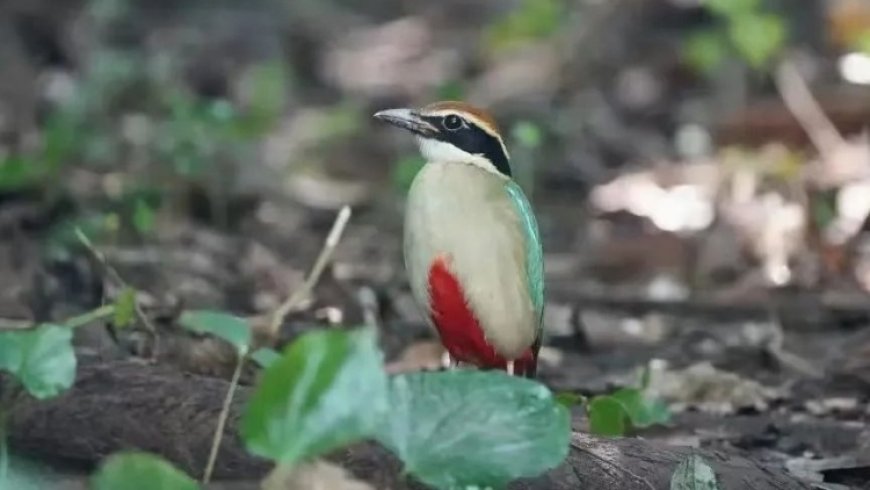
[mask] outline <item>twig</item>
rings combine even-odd
[[[114,304],[109,304],[79,315],[70,318],[62,322],[62,324],[70,328],[76,328],[87,324],[99,319],[113,315],[116,308]]]
[[[774,330],[772,337],[766,342],[765,349],[771,355],[780,363],[805,376],[815,379],[820,379],[824,378],[824,372],[807,360],[785,349],[785,333],[780,320],[780,315],[775,310],[771,309],[771,320]]]
[[[784,61],[779,66],[774,77],[777,88],[786,106],[793,115],[812,141],[817,150],[825,160],[837,148],[845,144],[845,140],[824,112],[795,65],[789,61]]]
[[[316,261],[305,280],[302,286],[292,293],[276,310],[272,318],[269,331],[273,336],[277,334],[281,325],[288,314],[296,308],[313,289],[329,262],[351,216],[351,208],[345,205],[339,212]]]
[[[367,286],[363,286],[357,292],[357,299],[363,311],[364,324],[380,329],[381,325],[380,316],[378,312],[378,301],[377,296],[374,290]]]
[[[0,332],[7,331],[22,331],[34,329],[45,323],[56,323],[71,328],[77,328],[92,322],[112,315],[115,311],[115,304],[104,305],[93,310],[69,318],[59,322],[49,322],[37,323],[20,320],[6,319],[0,319]]]
[[[286,299],[275,312],[270,329],[273,334],[277,332],[286,315],[299,304],[304,296],[310,292],[319,279],[332,256],[351,215],[351,209],[346,204],[339,212],[321,251],[303,285]],[[209,455],[208,461],[201,480],[204,485],[208,484],[212,475],[230,408],[247,354],[239,352],[235,369],[220,412]]]
[[[240,352],[237,355],[237,363],[220,412],[211,447],[207,464],[202,479],[202,484],[207,485],[211,478],[217,458],[218,452],[230,410],[230,406],[236,390],[244,363],[247,355]]]
[[[106,275],[114,282],[123,288],[129,288],[129,285],[114,268],[107,261],[104,254],[95,248],[95,247],[88,237],[79,228],[75,228],[75,233],[78,239],[92,255],[97,261],[103,269]],[[155,346],[154,351],[157,351],[156,345],[157,341],[157,329],[144,312],[134,294],[134,311],[137,317],[152,335],[155,342]]]

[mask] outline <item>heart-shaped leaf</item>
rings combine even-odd
[[[249,347],[251,339],[251,332],[250,327],[244,319],[224,312],[207,310],[193,310],[184,312],[179,321],[185,328],[198,333],[207,333],[218,337],[232,344],[240,353],[245,354]]]
[[[571,408],[575,406],[581,406],[587,402],[587,398],[578,393],[568,392],[559,392],[554,395],[555,400],[567,408]]]
[[[502,373],[471,371],[451,371],[439,373],[416,373],[395,376],[391,382],[391,410],[377,439],[397,454],[410,472],[422,481],[437,488],[448,489],[474,486],[500,488],[516,478],[535,476],[561,463],[567,455],[570,436],[570,418],[567,409],[557,402],[546,387],[531,380],[508,376]]]
[[[58,325],[45,324],[33,329],[24,331],[0,333],[0,369],[7,371],[19,379],[30,394],[39,399],[51,398],[58,395],[73,384],[76,368],[76,359],[72,345],[72,330]]]
[[[750,66],[756,69],[764,68],[768,63],[779,51],[785,43],[787,34],[786,26],[782,18],[772,14],[753,14],[741,16],[733,20],[729,26],[729,34],[734,45]]]
[[[387,408],[387,381],[382,362],[382,356],[377,347],[374,330],[367,328],[354,331],[316,331],[305,334],[288,347],[280,358],[263,371],[260,382],[251,399],[242,422],[242,434],[251,452],[287,464],[315,457],[346,444],[372,436]]]
[[[678,464],[671,478],[670,487],[671,490],[718,490],[718,484],[714,470],[707,464],[701,456],[697,455],[691,455]]]
[[[610,397],[621,403],[626,414],[634,427],[641,428],[648,427],[655,424],[662,424],[667,423],[670,419],[670,414],[665,404],[660,401],[645,397],[641,390],[634,388],[623,388],[611,394]]]
[[[281,358],[281,355],[273,349],[264,347],[265,348],[260,348],[253,352],[250,356],[254,361],[258,363],[261,367],[266,368],[268,367]]]
[[[512,128],[512,136],[521,146],[530,149],[534,149],[540,146],[543,138],[541,128],[530,121],[521,121]]]
[[[625,420],[627,415],[621,403],[617,400],[609,396],[597,396],[591,400],[588,406],[588,413],[590,429],[595,434],[607,436],[619,436],[625,434],[626,426]]]
[[[136,305],[136,291],[129,287],[125,287],[115,302],[115,307],[113,317],[113,322],[114,326],[120,329],[125,328],[132,324],[134,318]]]
[[[92,479],[92,490],[196,490],[200,488],[196,481],[164,460],[155,455],[141,452],[126,452],[113,455],[106,459]]]
[[[156,215],[155,211],[144,198],[140,198],[135,201],[135,206],[133,211],[132,220],[134,226],[137,231],[142,234],[147,234],[154,230]]]
[[[731,17],[747,14],[752,12],[758,8],[759,4],[759,0],[706,0],[705,5],[709,10],[716,14]]]
[[[728,39],[718,31],[701,30],[693,33],[684,41],[682,55],[686,63],[695,70],[703,74],[710,75],[721,65],[728,55]]]

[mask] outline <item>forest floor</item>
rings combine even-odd
[[[401,253],[403,190],[395,182],[397,139],[370,123],[369,114],[398,98],[418,100],[456,91],[450,82],[461,78],[468,98],[536,122],[505,130],[518,168],[546,161],[524,176],[541,228],[546,264],[546,334],[537,377],[555,392],[595,396],[637,383],[641,371],[649,372],[649,392],[669,404],[670,422],[632,431],[627,435],[663,444],[713,450],[772,465],[825,489],[870,488],[870,296],[867,292],[869,221],[845,245],[821,246],[813,215],[830,194],[866,177],[867,140],[836,141],[831,166],[813,174],[816,161],[786,145],[808,147],[806,126],[780,83],[725,68],[712,83],[688,75],[673,47],[682,32],[711,25],[707,14],[681,13],[669,2],[623,0],[645,6],[635,15],[615,1],[555,20],[568,24],[547,40],[523,39],[529,49],[472,56],[464,43],[487,21],[497,27],[502,2],[482,2],[459,20],[439,13],[440,6],[413,13],[409,3],[381,1],[364,14],[346,6],[320,9],[309,2],[289,2],[286,26],[267,8],[139,7],[97,26],[44,2],[0,4],[0,52],[16,76],[0,76],[0,91],[13,123],[0,127],[0,145],[27,153],[32,130],[54,92],[93,95],[71,162],[50,177],[20,185],[14,159],[2,160],[0,176],[0,322],[5,325],[59,321],[97,308],[131,285],[142,310],[133,327],[118,331],[103,321],[77,328],[75,342],[81,367],[133,359],[201,378],[204,391],[232,375],[236,353],[220,341],[191,334],[178,324],[181,311],[196,308],[226,311],[253,319],[255,338],[266,339],[270,313],[303,284],[343,203],[354,211],[319,282],[281,322],[276,349],[312,329],[376,326],[390,372],[438,369],[442,350],[409,294]],[[259,58],[279,58],[296,75],[277,106],[275,125],[228,144],[221,118],[196,104],[213,100],[251,103],[246,68]],[[817,99],[836,127],[849,134],[865,125],[870,113],[868,94],[822,78]],[[45,461],[94,465],[107,449],[92,440],[80,447],[60,441],[27,448],[27,465]],[[160,50],[185,60],[184,70],[158,83],[130,67],[160,68]],[[90,250],[75,239],[69,224],[92,225],[95,217],[104,230]],[[666,195],[665,188],[691,190],[656,208],[635,196]],[[604,205],[604,185],[624,177],[614,205]],[[394,70],[365,70],[384,51],[393,56]],[[693,157],[674,143],[681,127],[688,147],[699,146],[708,157]],[[575,431],[590,431],[584,408],[572,412]],[[683,118],[700,113],[710,129],[703,135]],[[160,197],[158,206],[146,207],[138,186]],[[737,111],[715,112],[722,100],[741,100]],[[752,191],[745,201],[734,198],[749,174]],[[193,94],[163,107],[164,92]],[[107,45],[137,46],[116,59]],[[81,31],[90,33],[92,44],[67,42]],[[158,134],[179,137],[168,154]],[[257,380],[253,366],[240,377],[244,387]],[[834,61],[821,58],[815,71],[827,73]],[[423,65],[433,80],[409,78]],[[202,164],[203,174],[186,173],[191,160]],[[103,57],[118,64],[117,73],[96,62]],[[793,282],[776,287],[784,267]],[[789,228],[796,203],[801,226]],[[838,169],[845,178],[819,183]],[[70,424],[69,430],[96,431],[84,424]],[[138,128],[154,140],[128,136]],[[191,157],[192,147],[213,151]],[[814,101],[803,95],[798,108]],[[63,8],[81,10],[75,1]]]

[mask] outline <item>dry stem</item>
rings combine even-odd
[[[244,363],[247,355],[238,351],[236,366],[219,415],[211,447],[207,464],[203,474],[202,481],[204,485],[208,484],[211,478],[217,458],[218,452],[230,410],[230,406],[236,390]]]
[[[96,249],[92,242],[80,229],[76,228],[75,232],[78,239],[82,243],[104,270],[104,274],[109,277],[112,281],[124,288],[129,288],[129,286],[116,270],[107,261],[103,253]],[[155,354],[157,350],[156,344],[157,342],[157,330],[153,324],[144,313],[134,294],[134,311],[137,317],[152,335],[155,341]]]
[[[783,61],[775,73],[775,82],[778,90],[785,104],[812,141],[817,150],[824,160],[846,141],[824,112],[795,65],[789,61]]]
[[[345,205],[338,214],[330,232],[318,257],[308,276],[302,286],[287,298],[276,311],[273,318],[270,330],[272,334],[276,334],[287,314],[295,308],[312,289],[319,279],[332,256],[351,215],[351,210],[349,206]],[[247,353],[238,352],[237,357],[237,363],[219,415],[217,425],[212,442],[207,465],[203,473],[202,484],[208,484],[211,478],[217,458],[218,452],[230,410],[231,403],[236,390],[244,363],[247,357]]]
[[[270,334],[276,336],[286,316],[301,304],[304,299],[313,289],[331,259],[336,247],[351,216],[351,208],[345,204],[339,212],[316,261],[301,287],[295,291],[277,308],[273,315],[269,330]]]

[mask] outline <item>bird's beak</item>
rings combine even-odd
[[[411,109],[403,108],[389,109],[377,112],[373,117],[393,125],[407,130],[419,136],[431,136],[438,132],[437,128],[423,119],[418,112]]]

